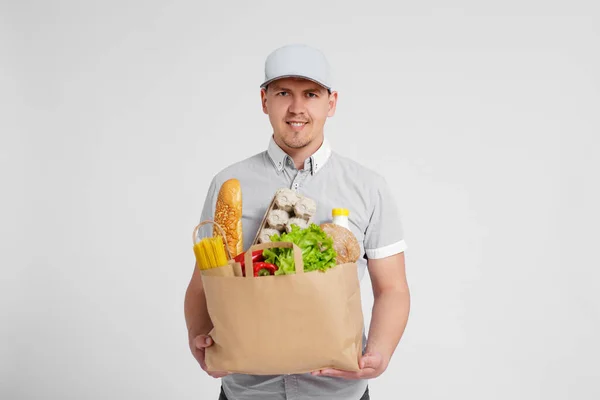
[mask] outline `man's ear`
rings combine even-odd
[[[338,96],[338,92],[334,91],[329,95],[329,102],[328,117],[333,117],[335,114],[337,103]]]
[[[267,92],[266,94],[267,89],[265,89],[261,88],[261,103],[262,109],[265,114],[268,114],[267,101]]]

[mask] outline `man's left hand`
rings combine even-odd
[[[383,373],[387,367],[388,362],[384,360],[382,354],[375,352],[368,352],[362,356],[359,362],[360,371],[354,372],[344,371],[336,369],[326,369],[315,371],[311,373],[314,376],[325,376],[338,377],[348,379],[372,379],[377,377]]]

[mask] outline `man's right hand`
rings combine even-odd
[[[225,376],[230,374],[226,372],[216,371],[207,371],[207,367],[205,361],[205,349],[213,344],[213,341],[211,337],[207,335],[199,335],[191,340],[190,347],[193,354],[203,370],[209,375],[214,378],[220,378]]]

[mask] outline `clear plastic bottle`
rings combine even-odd
[[[333,223],[349,229],[349,221],[348,223],[349,210],[344,208],[335,208],[333,209],[332,210],[332,221]]]

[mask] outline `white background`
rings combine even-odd
[[[598,185],[600,133],[600,8],[595,1],[411,2],[373,2],[356,7],[345,1],[264,2],[163,2],[141,1],[3,1],[0,10],[0,180],[1,184],[0,399],[216,399],[220,382],[205,375],[189,353],[183,311],[183,298],[194,264],[191,238],[211,177],[226,165],[266,149],[271,132],[267,117],[260,111],[259,88],[266,54],[281,45],[300,41],[323,49],[333,66],[340,95],[337,115],[326,124],[326,133],[335,150],[381,172],[392,184],[402,216],[408,247],[405,258],[413,302],[408,327],[386,373],[370,383],[372,399],[557,399],[600,399],[600,314],[598,240],[600,195]],[[367,277],[362,283],[367,323],[372,300]]]

